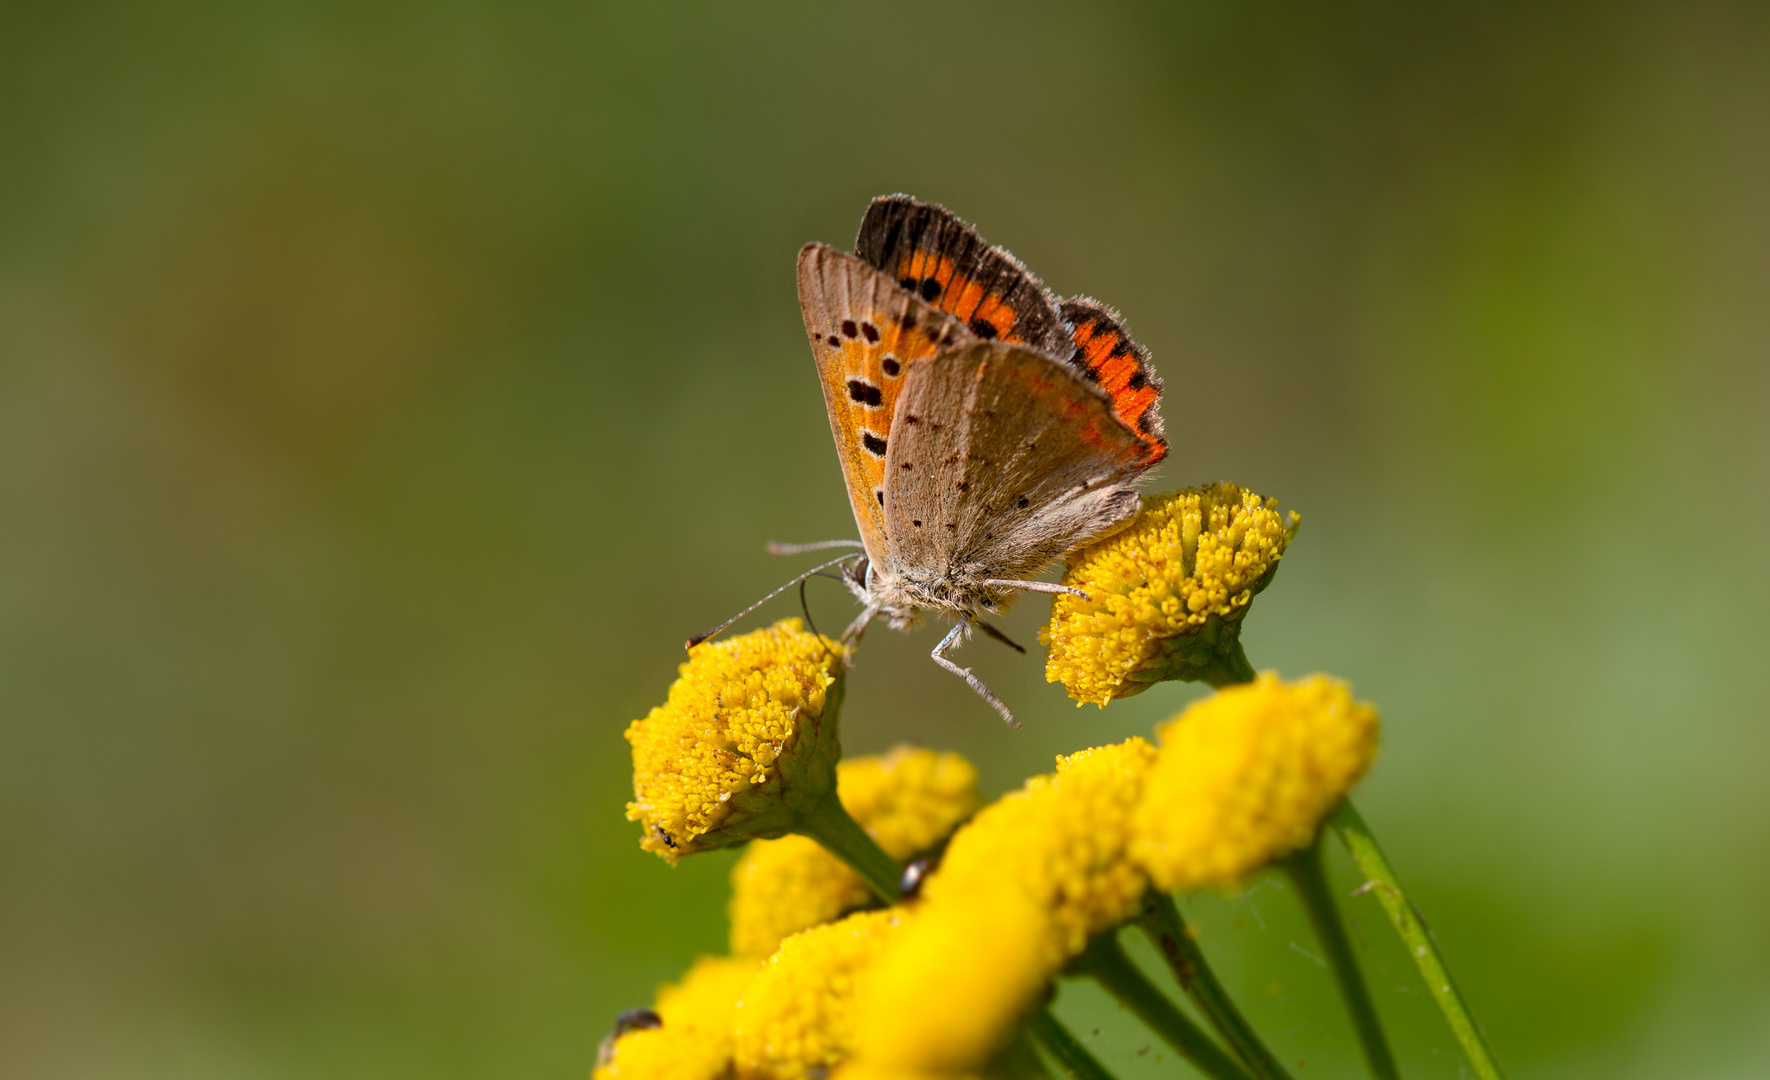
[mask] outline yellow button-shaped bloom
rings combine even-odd
[[[1157,681],[1202,679],[1217,684],[1250,675],[1239,646],[1239,630],[1253,597],[1268,584],[1299,522],[1294,513],[1282,518],[1273,502],[1228,482],[1144,498],[1142,512],[1127,529],[1071,555],[1063,583],[1089,593],[1086,599],[1067,594],[1057,596],[1041,639],[1048,647],[1046,680],[1062,683],[1077,702],[1104,705],[1111,700],[1136,694]]]
[[[625,734],[633,749],[635,797],[626,816],[645,825],[642,846],[673,862],[682,855],[787,833],[833,790],[840,749],[836,719],[841,698],[843,645],[803,631],[799,619],[787,619],[763,630],[694,647],[663,704],[630,725]]]
[[[844,760],[838,767],[838,795],[845,808],[891,857],[902,862],[931,850],[978,807],[976,769],[960,755],[905,746],[883,755]],[[733,893],[730,908],[732,950],[737,955],[768,956],[790,935],[828,921],[873,901],[873,895],[859,875],[810,838],[796,835],[752,842],[732,874]]]
[[[921,1073],[945,1076],[981,1071],[1013,1035],[1023,1014],[1036,1005],[1055,966],[1050,919],[1022,892],[1012,887],[994,887],[969,895],[967,903],[926,903],[918,905],[888,952],[863,977],[856,1013],[856,1060],[872,1072],[842,1075],[914,1076]]]
[[[1318,674],[1289,684],[1265,672],[1252,683],[1228,688],[1196,703],[1158,730],[1162,747],[1135,814],[1132,853],[1161,888],[1172,891],[1232,885],[1269,862],[1310,844],[1322,819],[1371,765],[1378,745],[1378,720],[1374,708],[1353,700],[1346,684]]]
[[[716,1080],[729,1074],[733,1060],[733,1029],[737,1003],[758,973],[759,964],[754,961],[702,957],[679,983],[660,989],[656,1007],[660,1025],[621,1034],[606,1051],[606,1060],[596,1068],[592,1080]]]
[[[1141,737],[1057,758],[1057,773],[1038,776],[982,811],[955,835],[937,871],[922,890],[930,904],[967,904],[969,897],[1004,884],[1017,889],[1049,918],[1052,953],[1064,960],[1080,952],[1091,935],[1122,923],[1135,914],[1148,883],[1142,869],[1128,857],[1133,814],[1139,802],[1146,774],[1156,758],[1156,748]]]
[[[793,935],[785,940],[749,986],[735,1014],[734,1055],[737,1080],[801,1080],[822,1076],[851,1057],[854,1048],[856,980],[880,957],[898,931],[904,917],[899,908],[861,913]]]
[[[1132,817],[1157,750],[1143,739],[1060,757],[1056,773],[1038,777],[985,809],[955,834],[937,871],[926,881],[913,915],[888,955],[873,969],[862,996],[857,1044],[864,1063],[951,1073],[981,1070],[1012,1036],[1025,1012],[1036,1005],[1050,977],[1082,949],[1091,935],[1126,922],[1138,912],[1149,880],[1129,856]]]

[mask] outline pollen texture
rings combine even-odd
[[[805,1080],[826,1075],[853,1054],[857,978],[885,951],[905,918],[900,909],[858,913],[786,938],[749,986],[737,1010],[734,1049],[737,1080]]]
[[[645,825],[642,846],[671,861],[693,851],[787,831],[794,819],[784,811],[796,779],[823,777],[823,793],[834,780],[834,758],[840,754],[832,722],[823,731],[824,712],[840,694],[843,645],[803,631],[799,619],[787,619],[766,629],[694,647],[662,704],[625,731],[633,750],[635,799],[627,807],[627,817]]]
[[[1040,634],[1048,649],[1046,681],[1062,683],[1076,701],[1103,705],[1115,698],[1129,696],[1162,679],[1202,678],[1217,657],[1239,647],[1235,639],[1252,598],[1267,584],[1297,527],[1297,516],[1281,517],[1272,501],[1229,483],[1145,497],[1141,513],[1128,529],[1071,555],[1063,583],[1089,593],[1087,600],[1067,594],[1055,598],[1051,620]]]

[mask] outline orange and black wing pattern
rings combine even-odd
[[[1163,386],[1155,374],[1147,350],[1133,340],[1123,326],[1122,316],[1104,304],[1083,297],[1062,301],[1060,311],[1072,329],[1074,354],[1069,362],[1110,395],[1114,415],[1138,436],[1145,449],[1144,466],[1154,465],[1165,457],[1168,449],[1157,409]]]
[[[811,343],[856,522],[871,559],[882,562],[890,557],[884,531],[884,463],[897,403],[911,364],[940,350],[976,340],[958,320],[933,308],[901,289],[894,280],[852,255],[821,244],[809,244],[799,252],[798,283],[804,324]]]
[[[1031,272],[1006,250],[986,244],[971,226],[940,206],[899,194],[879,197],[870,204],[857,236],[856,254],[928,304],[961,320],[977,338],[1025,344],[1061,360],[1072,351],[1068,332],[1054,298]]]

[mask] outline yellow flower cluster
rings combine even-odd
[[[956,1080],[990,1073],[1053,977],[1097,935],[1136,918],[1152,885],[1169,891],[1228,885],[1310,841],[1321,819],[1368,768],[1376,749],[1376,716],[1340,683],[1318,675],[1288,684],[1269,674],[1201,700],[1159,730],[1161,747],[1139,738],[1058,758],[1056,772],[1033,778],[959,827],[917,899],[897,907],[854,914],[786,935],[767,960],[703,960],[683,983],[660,997],[661,1027],[624,1033],[594,1080]],[[842,793],[852,812],[899,851],[928,845],[971,809],[976,774],[960,758],[900,749],[882,758],[856,761],[842,773]],[[739,875],[757,909],[773,901],[791,908],[774,922],[753,911],[754,933],[805,919],[811,902],[829,902],[808,873],[794,887],[773,890]],[[771,864],[758,853],[792,849],[759,843],[744,862],[764,869]]]
[[[1120,923],[1134,913],[1148,882],[1128,859],[1132,817],[1141,796],[1144,777],[1157,756],[1154,746],[1140,737],[1058,758],[1056,772],[1036,777],[986,809],[954,837],[937,872],[925,883],[923,894],[931,905],[966,904],[982,891],[1012,889],[1024,895],[1049,920],[1050,953],[1066,958],[1079,952],[1091,934]]]
[[[844,760],[838,767],[838,795],[845,808],[891,857],[904,861],[932,849],[979,806],[975,768],[960,755],[903,746],[883,755]],[[873,900],[872,892],[857,874],[811,839],[793,834],[776,840],[753,840],[732,874],[733,891],[730,909],[732,951],[737,955],[768,956],[788,935],[832,920]]]
[[[924,901],[897,949],[881,963],[868,990],[860,1043],[867,1060],[950,1072],[983,1067],[1056,969],[1083,949],[1090,934],[1124,923],[1138,911],[1148,879],[1128,858],[1132,817],[1156,749],[1143,739],[1058,758],[1058,772],[1036,778],[988,808],[954,836],[940,867],[923,888]]]
[[[1288,684],[1265,672],[1250,684],[1229,688],[1199,702],[1159,730],[1163,747],[1136,815],[1133,853],[1159,887],[1172,892],[1231,885],[1269,862],[1311,843],[1319,822],[1370,766],[1377,748],[1378,722],[1374,708],[1354,701],[1345,683],[1318,675]]]
[[[803,631],[799,619],[788,619],[763,630],[694,647],[663,704],[630,725],[625,734],[633,749],[635,798],[626,815],[644,825],[643,846],[672,862],[684,854],[738,843],[760,836],[780,836],[793,828],[804,811],[829,793],[840,753],[835,721],[841,694],[843,645]]]
[[[1046,681],[1062,683],[1077,702],[1104,705],[1111,700],[1136,694],[1155,682],[1170,679],[1204,679],[1220,684],[1224,665],[1245,664],[1238,641],[1239,625],[1254,595],[1267,585],[1299,523],[1296,514],[1280,517],[1275,502],[1232,484],[1222,483],[1144,498],[1142,511],[1129,528],[1071,555],[1063,582],[1088,594],[1086,599],[1067,594],[1058,596],[1040,639],[1048,646]]]
[[[592,1080],[716,1080],[728,1072],[733,1055],[735,1013],[739,999],[754,978],[759,967],[755,961],[703,958],[697,962],[679,984],[664,987],[659,993],[656,1009],[661,1025],[622,1034],[614,1043],[608,1061],[595,1070]]]
[[[782,943],[746,990],[737,1010],[734,1037],[737,1080],[810,1080],[849,1059],[854,1053],[856,978],[885,950],[904,920],[900,909],[859,913],[794,935]]]

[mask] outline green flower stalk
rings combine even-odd
[[[902,862],[933,850],[980,805],[976,769],[960,755],[900,745],[885,755],[846,759],[838,765],[838,792],[843,806],[888,855]],[[733,955],[767,957],[790,935],[833,920],[872,902],[875,895],[864,880],[816,841],[800,834],[752,842],[731,874],[732,893],[729,911]]]
[[[1320,675],[1288,683],[1266,673],[1193,704],[1159,731],[1163,749],[1147,780],[1136,818],[1137,839],[1132,850],[1160,888],[1182,892],[1208,887],[1228,888],[1275,861],[1291,872],[1326,951],[1374,1076],[1393,1077],[1393,1061],[1335,911],[1320,878],[1315,845],[1322,820],[1372,764],[1379,742],[1376,710],[1353,699],[1346,684]],[[1207,1011],[1252,1067],[1265,1055],[1232,1010],[1215,1014]],[[1186,944],[1178,939],[1161,943],[1169,957]],[[1183,963],[1175,969],[1185,986],[1188,975]]]
[[[1163,680],[1204,681],[1219,687],[1254,677],[1239,642],[1240,628],[1254,596],[1269,584],[1298,525],[1296,513],[1281,518],[1274,502],[1227,482],[1144,498],[1142,512],[1127,529],[1070,556],[1063,584],[1087,592],[1086,599],[1067,594],[1058,596],[1040,640],[1048,647],[1046,681],[1062,683],[1075,701],[1103,706],[1110,700],[1134,695]]]
[[[803,631],[801,621],[789,618],[763,630],[693,647],[663,705],[630,725],[625,735],[633,748],[635,796],[626,816],[645,826],[641,846],[673,863],[685,855],[798,833],[813,838],[852,867],[882,899],[895,900],[901,869],[848,814],[837,795],[837,764],[841,754],[838,725],[843,686],[845,648],[840,643]]]

